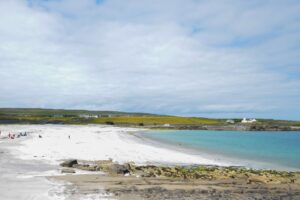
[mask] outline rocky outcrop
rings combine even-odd
[[[62,168],[61,173],[72,173],[70,174],[75,173],[75,170],[74,169],[70,169],[66,168],[68,169],[63,169]]]
[[[61,167],[73,167],[73,165],[78,165],[78,161],[76,160],[69,160],[65,161],[59,165],[63,166]]]
[[[248,178],[248,182],[249,184],[254,183],[263,183],[265,184],[271,182],[271,181],[268,177],[264,176],[252,176],[254,177],[250,177]]]
[[[131,165],[127,164],[122,165],[117,163],[113,163],[112,160],[104,160],[102,161],[97,161],[96,163],[96,167],[95,167],[97,170],[107,172],[111,174],[125,174],[130,173],[130,166]]]
[[[110,169],[109,170],[110,173],[115,174],[121,174],[126,175],[124,174],[129,174],[130,172],[126,165],[114,164],[112,164]]]
[[[276,184],[287,183],[300,184],[300,173],[294,172],[285,172],[270,170],[258,170],[248,169],[241,167],[230,167],[208,166],[199,165],[187,166],[163,166],[147,165],[143,166],[135,165],[133,162],[122,164],[115,163],[111,160],[104,160],[100,161],[92,162],[89,164],[86,163],[82,164],[73,164],[71,167],[90,171],[102,171],[112,175],[128,175],[142,177],[153,177],[151,178],[160,177],[175,178],[179,179],[192,180],[198,180],[198,179],[207,181],[220,180],[243,180],[249,184]],[[67,165],[71,166],[71,164]]]
[[[284,126],[270,125],[252,125],[247,129],[250,131],[293,131],[292,127],[288,126]],[[300,129],[300,128],[298,129],[299,131]]]
[[[152,199],[159,200],[172,199],[176,200],[187,199],[193,200],[202,199],[224,199],[228,200],[235,199],[300,199],[300,172],[286,172],[267,170],[256,170],[239,167],[225,167],[196,165],[190,166],[166,166],[144,165],[145,166],[135,165],[133,162],[122,164],[115,163],[111,160],[102,160],[98,161],[80,161],[71,168],[67,168],[73,170],[75,168],[93,171],[99,171],[106,172],[106,175],[78,176],[71,175],[57,176],[63,180],[77,184],[79,180],[84,185],[88,186],[88,190],[84,190],[85,194],[93,190],[89,187],[93,186],[96,192],[100,185],[109,193],[114,194],[117,199]],[[65,173],[72,173],[72,171],[65,171]]]
[[[205,130],[224,131],[300,131],[300,127],[294,126],[273,125],[254,124],[238,124],[234,125],[173,125],[172,127],[168,128],[160,126],[150,127],[147,128],[159,128],[166,129],[185,130]]]

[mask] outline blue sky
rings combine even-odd
[[[113,110],[213,117],[254,117],[292,119],[300,120],[300,1],[294,0],[221,0],[217,1],[203,0],[100,0],[13,0],[0,2],[0,107],[27,107]]]

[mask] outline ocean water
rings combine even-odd
[[[288,169],[300,171],[300,132],[286,132],[282,131],[278,132],[253,132],[231,131],[201,131],[195,130],[189,131],[185,130],[167,131],[156,130],[154,131],[148,131],[142,134],[148,137],[156,140],[186,147],[192,148],[200,153],[210,154],[216,156],[220,156],[229,159],[245,161],[241,163],[251,163],[253,167],[257,163],[263,163],[271,169]]]

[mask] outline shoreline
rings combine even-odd
[[[37,195],[43,195],[48,194],[47,198],[50,200],[53,195],[62,199],[74,199],[75,195],[78,200],[88,199],[84,194],[88,193],[91,195],[102,195],[102,198],[113,199],[114,195],[110,194],[109,191],[116,195],[114,190],[110,190],[117,181],[124,181],[123,187],[135,186],[131,185],[124,176],[112,180],[111,188],[107,188],[99,189],[100,180],[104,180],[108,177],[101,173],[76,170],[76,174],[69,175],[61,172],[63,168],[58,165],[61,161],[74,158],[85,161],[92,161],[112,159],[114,162],[122,164],[133,161],[138,165],[172,166],[179,165],[191,166],[196,165],[208,165],[210,166],[218,164],[213,158],[207,158],[194,153],[186,148],[170,146],[167,144],[156,143],[138,135],[146,129],[141,129],[118,127],[94,125],[1,125],[2,135],[11,132],[16,133],[22,131],[26,131],[30,133],[28,137],[12,140],[2,140],[0,144],[5,144],[0,150],[4,148],[9,153],[4,153],[1,158],[4,163],[12,158],[18,162],[11,164],[16,167],[7,166],[12,171],[1,172],[0,177],[9,175],[11,184],[18,184],[19,178],[22,178],[27,181],[29,185],[36,184],[43,188],[33,190],[25,187],[22,191],[26,194],[34,193]],[[163,181],[165,185],[173,184],[173,180],[158,179],[148,179],[154,182],[148,185],[145,183],[140,192],[155,185],[154,181]],[[24,163],[29,163],[31,167],[26,168],[23,177],[18,177],[14,174],[24,167],[22,167]],[[4,191],[0,188],[0,195],[13,195],[11,190]],[[211,192],[208,186],[212,183],[200,182],[198,183]],[[141,179],[127,179],[139,184]],[[34,169],[39,166],[45,166],[37,169],[38,173],[34,173]],[[182,186],[181,181],[183,180],[179,180],[178,188]],[[96,181],[92,184],[87,184],[92,180]],[[196,187],[195,190],[200,191],[201,187]],[[0,184],[5,185],[4,178]],[[14,196],[9,199],[20,199]],[[186,193],[185,188],[180,193]],[[47,178],[51,181],[47,183]],[[74,195],[71,191],[76,191]],[[13,155],[10,159],[9,154]],[[37,180],[42,182],[35,182]]]
[[[196,155],[200,156],[207,159],[213,160],[217,163],[216,166],[226,166],[241,167],[245,167],[250,169],[265,170],[271,170],[286,171],[295,172],[300,171],[300,169],[267,162],[265,162],[253,159],[245,159],[238,157],[221,154],[211,152],[202,148],[201,149],[194,147],[175,142],[167,141],[163,141],[157,138],[151,137],[149,133],[149,135],[145,134],[146,131],[138,132],[133,134],[140,140],[150,144],[158,147],[162,147],[176,151],[184,152],[189,154]],[[157,130],[160,131],[166,131],[164,130]],[[148,131],[153,131],[152,129]]]

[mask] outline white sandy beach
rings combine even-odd
[[[136,133],[144,130],[141,129],[94,125],[85,125],[81,126],[73,125],[0,125],[1,134],[0,145],[3,153],[1,155],[2,163],[7,163],[7,161],[15,161],[9,165],[4,164],[0,172],[0,199],[18,199],[27,195],[28,199],[76,199],[71,195],[68,197],[64,195],[65,186],[60,183],[52,183],[43,178],[45,176],[60,174],[59,168],[59,164],[62,160],[74,158],[81,160],[97,160],[112,159],[117,162],[122,163],[132,161],[138,164],[160,163],[179,164],[207,164],[228,165],[218,161],[176,150],[149,144],[144,140],[139,139],[131,133]],[[27,132],[29,136],[17,138],[13,140],[5,138],[9,133],[17,134],[21,132]],[[78,199],[104,199],[99,197],[78,196]],[[26,183],[27,187],[22,184],[22,181]],[[21,191],[19,194],[14,191]]]
[[[142,131],[141,129],[113,127],[109,126],[89,125],[85,126],[67,125],[10,125],[8,126],[0,126],[3,134],[10,132],[15,133],[27,131],[29,135],[26,139],[22,138],[20,144],[13,147],[14,151],[12,152],[19,158],[27,160],[42,160],[48,163],[58,164],[61,160],[73,158],[83,160],[97,160],[112,159],[117,162],[122,163],[132,161],[138,164],[153,163],[189,164],[207,164],[222,165],[227,164],[210,159],[205,158],[198,155],[191,155],[185,152],[180,152],[173,150],[142,143],[134,136],[127,133]],[[39,139],[38,134],[43,137]]]

